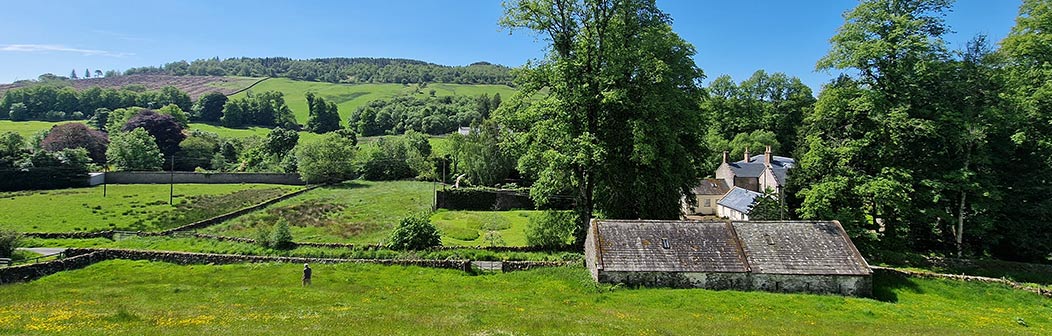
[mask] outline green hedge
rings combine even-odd
[[[78,169],[70,168],[60,168],[49,167],[45,168],[30,168],[30,170],[24,171],[11,168],[0,168],[0,187],[0,191],[44,190],[49,189],[59,189],[75,187],[83,187],[88,186],[89,176]]]
[[[445,189],[437,191],[437,208],[453,210],[497,211],[516,210],[531,210],[537,208],[527,192],[509,191],[504,191],[492,189],[470,188],[459,188],[455,189]],[[568,210],[573,208],[572,200],[560,198],[551,200],[542,209]]]

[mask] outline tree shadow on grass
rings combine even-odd
[[[893,303],[898,303],[898,292],[907,291],[920,294],[924,291],[911,279],[901,274],[879,271],[873,273],[873,299],[884,302]]]
[[[350,189],[367,188],[371,186],[364,184],[357,181],[346,181],[339,183],[322,187],[324,189]]]

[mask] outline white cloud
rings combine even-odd
[[[103,51],[105,50],[82,49],[59,45],[37,44],[9,44],[7,45],[0,45],[0,52],[67,52],[78,53],[87,56],[100,56],[121,57],[133,55],[135,54],[130,53]]]

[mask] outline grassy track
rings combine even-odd
[[[430,84],[416,93],[417,85],[387,84],[337,84],[317,82],[298,81],[282,78],[273,78],[262,82],[251,89],[252,92],[279,91],[283,93],[287,104],[294,112],[298,121],[302,123],[306,123],[308,111],[306,104],[305,92],[311,91],[338,104],[341,123],[345,126],[350,115],[356,108],[373,100],[390,98],[395,96],[409,94],[416,94],[422,97],[428,95],[431,89],[436,90],[436,96],[469,95],[475,95],[500,93],[503,97],[508,98],[516,91],[512,87],[501,85],[470,85],[448,84]],[[247,93],[239,93],[232,98],[241,98]]]
[[[103,197],[103,186],[44,191],[9,192],[0,194],[0,217],[3,228],[26,232],[62,232],[107,230],[112,229],[149,231],[169,228],[218,215],[267,200],[299,188],[287,186],[263,185],[216,185],[184,184],[175,186],[175,206],[168,205],[169,185],[108,185],[107,196]]]
[[[669,335],[729,334],[817,334],[1036,335],[1052,333],[1052,300],[1001,286],[948,281],[879,277],[875,281],[880,300],[808,295],[726,291],[616,288],[595,285],[582,267],[552,268],[513,273],[472,276],[459,271],[370,265],[314,265],[314,286],[305,289],[299,285],[300,264],[179,265],[141,261],[106,261],[81,270],[60,273],[29,283],[0,286],[0,334],[147,334],[190,335],[236,333],[240,335],[369,334],[513,335],[530,334]]]

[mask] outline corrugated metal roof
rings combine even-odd
[[[724,180],[720,179],[710,178],[701,181],[698,185],[692,189],[692,193],[696,195],[722,195],[726,194],[729,189],[726,184]]]
[[[684,272],[748,272],[742,251],[730,225],[726,222],[678,221],[636,221],[596,221],[598,236],[598,251],[603,269],[609,271],[661,271]],[[669,248],[663,246],[663,240],[667,240]]]
[[[722,198],[716,203],[718,204],[735,210],[744,214],[748,214],[751,210],[751,207],[756,197],[760,196],[762,194],[738,187],[734,187]]]
[[[749,265],[754,273],[775,274],[844,275],[867,275],[871,273],[868,265],[858,252],[838,223],[834,222],[786,221],[737,221],[732,223],[744,249]]]

